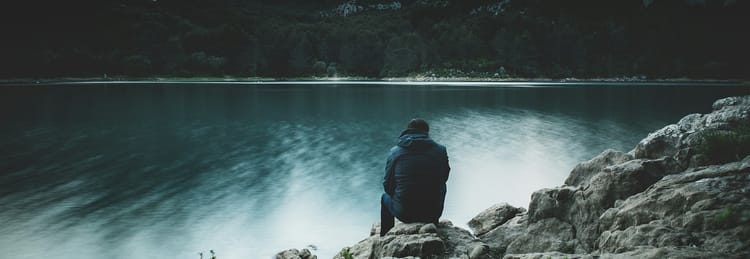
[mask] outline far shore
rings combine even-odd
[[[562,79],[544,78],[496,78],[474,77],[402,77],[380,78],[354,77],[298,77],[282,78],[260,77],[61,77],[59,78],[26,78],[0,79],[0,86],[65,85],[88,84],[148,84],[153,83],[158,84],[162,83],[169,84],[246,84],[259,85],[266,84],[270,85],[295,84],[314,84],[318,85],[333,84],[383,84],[406,85],[455,85],[478,86],[519,86],[525,84],[535,86],[558,86],[570,84],[611,85],[625,85],[629,84],[640,85],[672,85],[677,86],[685,84],[703,86],[750,86],[750,80],[744,79],[702,79],[680,78],[649,79],[632,77],[610,78],[566,78]]]

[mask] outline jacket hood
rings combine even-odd
[[[430,147],[434,144],[434,140],[430,139],[428,134],[422,131],[416,129],[408,128],[402,132],[399,138],[397,145],[400,147],[408,149],[422,149]]]

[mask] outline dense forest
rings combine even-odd
[[[150,0],[36,1],[32,0],[4,6],[2,12],[3,39],[0,45],[0,78],[121,76],[128,77],[170,76],[185,77],[208,76],[259,77],[358,76],[373,78],[409,76],[515,78],[700,78],[727,79],[748,77],[750,1],[720,0],[451,0],[358,1],[250,0]]]

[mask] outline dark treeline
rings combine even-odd
[[[0,52],[0,78],[81,76],[248,76],[279,77],[342,75],[376,77],[419,75],[452,76],[581,78],[639,76],[651,78],[746,78],[750,67],[747,63],[750,43],[747,27],[750,22],[750,1],[716,0],[573,0],[566,1],[536,0],[491,1],[485,0],[349,1],[145,0],[56,1],[42,2],[32,0],[3,10],[3,37]]]

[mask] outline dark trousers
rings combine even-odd
[[[383,194],[381,197],[381,219],[380,236],[384,236],[390,229],[394,227],[395,222],[394,213],[391,212],[391,197],[387,194]]]
[[[401,215],[399,211],[395,211],[389,194],[386,193],[381,196],[381,223],[380,236],[384,236],[390,229],[394,227],[395,223],[395,217],[398,217],[401,222],[408,223],[422,222],[425,223],[432,223],[438,226],[439,218],[442,213],[442,205],[439,209],[441,210],[436,215],[426,214],[414,216]]]

